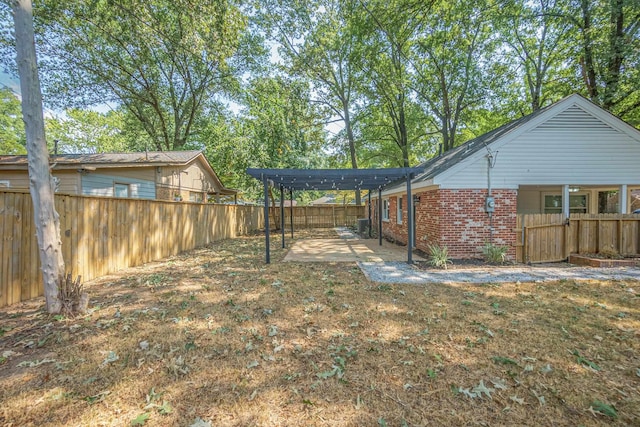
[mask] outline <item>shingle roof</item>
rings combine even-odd
[[[50,156],[50,163],[56,163],[60,166],[65,165],[118,165],[122,166],[127,165],[137,165],[146,164],[154,166],[163,165],[186,164],[196,158],[202,152],[195,150],[189,151],[151,152],[119,153],[77,154],[62,154]],[[5,165],[27,165],[27,155],[0,155],[0,164]]]
[[[55,165],[55,169],[68,169],[80,167],[95,166],[101,168],[116,168],[148,166],[152,167],[163,166],[175,166],[186,165],[194,160],[199,156],[203,156],[204,166],[208,170],[219,185],[218,193],[230,195],[237,194],[236,190],[226,188],[222,183],[211,166],[200,151],[196,150],[184,151],[149,152],[117,153],[77,154],[65,154],[51,155],[49,159],[50,165]],[[0,169],[9,170],[26,170],[28,163],[27,155],[0,155]]]

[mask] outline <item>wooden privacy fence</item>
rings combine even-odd
[[[516,237],[516,256],[518,261],[535,263],[540,262],[552,262],[566,260],[571,253],[586,254],[584,253],[599,253],[618,254],[624,256],[634,256],[640,254],[640,215],[628,214],[571,214],[569,220],[565,219],[562,214],[519,214],[517,218]]]
[[[356,226],[358,218],[365,218],[365,207],[352,205],[341,205],[337,206],[318,206],[284,207],[285,225],[287,228],[291,226],[291,209],[293,209],[293,223],[294,229],[299,228],[328,228],[342,226]],[[280,210],[279,206],[275,209],[276,215],[273,215],[274,209],[270,209],[270,221],[271,227],[280,226]]]
[[[56,195],[55,204],[60,217],[62,249],[67,271],[80,276],[85,281],[125,268],[135,266],[209,244],[214,241],[239,236],[265,227],[262,207],[167,202],[133,199],[102,198],[64,195]],[[0,307],[42,295],[43,288],[31,197],[29,193],[0,192]]]

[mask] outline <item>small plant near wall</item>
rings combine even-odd
[[[429,264],[434,267],[447,269],[447,265],[452,263],[449,257],[448,250],[447,246],[440,246],[436,244],[428,244],[429,256]]]
[[[494,264],[504,264],[507,259],[507,255],[508,247],[504,246],[498,246],[491,243],[486,243],[482,249],[482,253],[484,258],[487,263]]]

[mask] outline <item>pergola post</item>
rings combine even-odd
[[[291,235],[292,240],[294,237],[293,212],[293,191],[291,188],[290,193],[290,217]]]
[[[382,246],[382,189],[378,187],[378,229],[379,241],[379,245]]]
[[[282,247],[284,250],[285,246],[285,228],[284,223],[285,225],[284,210],[284,190],[282,184],[280,187],[280,209],[281,229]]]
[[[371,190],[369,190],[368,193],[368,228],[369,238],[373,237],[372,236],[372,216],[371,197]]]
[[[408,212],[407,229],[407,250],[408,252],[407,257],[407,261],[410,265],[412,263],[413,235],[413,221],[412,214],[413,204],[411,188],[411,173],[407,172],[406,178],[407,194],[407,208]]]
[[[264,206],[265,228],[265,261],[268,265],[270,262],[270,230],[269,209],[268,202],[269,204],[268,183],[268,178],[263,174],[264,197],[265,202]]]

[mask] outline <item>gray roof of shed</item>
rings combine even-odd
[[[58,154],[49,156],[49,162],[56,170],[65,169],[83,168],[89,166],[95,166],[101,168],[156,167],[161,166],[186,166],[202,155],[202,164],[219,186],[216,193],[226,195],[238,194],[237,190],[226,188],[200,150],[191,150],[189,151],[179,151],[116,153],[70,154]],[[0,170],[26,170],[28,165],[28,155],[0,155]]]
[[[146,164],[151,166],[170,165],[180,165],[189,163],[202,153],[196,150],[190,151],[150,152],[116,153],[74,154],[59,154],[50,156],[50,163],[60,165],[81,165],[122,166],[142,166]],[[0,155],[0,165],[27,165],[27,155]]]

